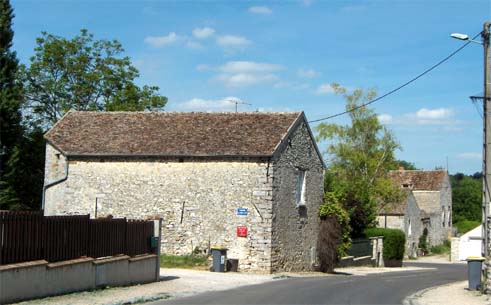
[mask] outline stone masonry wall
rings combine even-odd
[[[405,217],[404,230],[406,237],[406,251],[405,255],[411,257],[416,257],[419,241],[419,239],[423,232],[423,224],[421,220],[421,212],[417,204],[414,195],[410,194],[407,200],[407,203],[405,211]]]
[[[319,207],[322,202],[323,192],[323,174],[324,170],[322,162],[319,158],[305,124],[301,124],[291,136],[288,144],[273,165],[274,178],[273,183],[273,214],[274,212],[272,239],[272,265],[273,271],[295,271],[312,270],[317,258],[317,242],[319,231]],[[297,178],[299,169],[306,170],[305,179],[305,206],[296,206],[296,198]]]
[[[377,227],[382,228],[398,229],[404,231],[404,222],[405,218],[404,215],[386,215],[388,216],[383,215],[379,215],[378,217],[377,215],[377,220],[378,224]]]
[[[444,212],[443,214],[444,216],[442,220],[445,224],[442,229],[442,242],[451,238],[452,226],[452,194],[451,183],[447,174],[442,184],[442,188],[440,194],[441,206]]]
[[[177,159],[173,160],[158,160],[152,159],[142,160],[101,159],[97,160],[69,160],[69,177],[66,181],[47,190],[45,215],[89,214],[93,217],[95,213],[95,201],[98,197],[98,215],[111,215],[115,217],[142,218],[149,216],[159,216],[163,218],[163,235],[162,252],[169,254],[189,254],[195,249],[205,251],[211,246],[223,246],[229,249],[227,257],[239,259],[239,271],[271,272],[272,179],[268,175],[272,170],[267,160],[247,159],[233,161]],[[56,157],[57,151],[48,144],[47,153],[47,179],[57,176],[63,167],[61,158]],[[237,227],[243,225],[248,227],[248,237],[237,237]],[[237,215],[237,208],[248,208],[248,215],[242,216]]]
[[[430,220],[428,227],[428,242],[430,246],[441,245],[443,241],[447,239],[447,233],[450,228],[447,224],[444,228],[443,223],[443,213],[441,199],[441,195],[439,191],[413,191],[415,197],[419,206],[423,209],[422,206],[430,207],[432,208],[423,208],[427,216],[429,216]]]

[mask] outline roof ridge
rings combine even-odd
[[[90,114],[208,114],[213,115],[217,114],[238,115],[244,114],[248,115],[259,114],[257,115],[266,114],[297,114],[301,115],[302,111],[295,111],[287,112],[289,111],[276,112],[272,111],[268,112],[224,112],[226,111],[221,112],[217,112],[195,111],[188,112],[170,111],[80,111],[70,110],[69,112],[77,114],[79,113]]]

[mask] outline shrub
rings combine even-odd
[[[365,234],[367,237],[384,236],[383,247],[383,254],[384,258],[389,259],[393,259],[400,260],[404,257],[405,243],[405,235],[403,231],[396,229],[373,228],[365,230]]]
[[[324,195],[324,203],[320,206],[319,215],[322,219],[326,219],[332,216],[336,219],[338,224],[337,229],[340,233],[336,240],[338,257],[342,257],[347,255],[346,253],[351,245],[351,239],[350,235],[351,231],[349,214],[343,207],[339,201],[338,196],[333,192],[326,192]]]
[[[424,253],[428,253],[428,242],[427,240],[428,232],[427,228],[424,228],[423,233],[420,237],[418,246],[421,250]]]
[[[324,217],[321,219],[318,242],[317,246],[318,250],[319,264],[319,271],[324,272],[333,272],[334,269],[338,261],[338,245],[341,238],[341,229],[336,217],[332,216]]]
[[[450,253],[451,246],[450,241],[446,240],[440,245],[434,246],[430,248],[430,252],[433,254],[446,254]]]

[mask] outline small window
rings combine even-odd
[[[442,217],[442,226],[445,227],[446,219],[446,214],[445,209],[443,206]]]
[[[412,234],[412,230],[411,221],[409,218],[408,223],[408,236],[411,236]]]
[[[306,181],[305,177],[306,175],[306,171],[304,170],[298,169],[297,175],[297,179],[296,198],[296,202],[297,206],[306,204],[305,203],[305,187]]]

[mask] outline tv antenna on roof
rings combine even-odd
[[[244,105],[248,105],[252,106],[252,104],[244,102],[239,99],[227,99],[227,101],[235,104],[235,111],[237,114],[238,110],[238,104]]]

